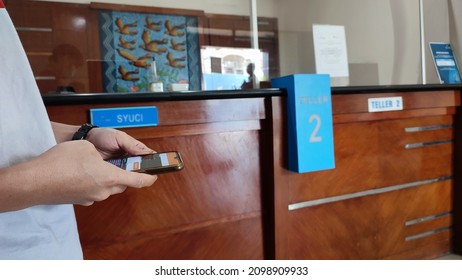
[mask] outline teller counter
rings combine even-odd
[[[459,135],[460,117],[460,89],[448,86],[421,86],[333,88],[332,100],[334,129],[335,169],[301,174],[287,170],[287,127],[285,90],[275,89],[232,91],[167,93],[47,95],[43,97],[51,120],[78,125],[89,121],[89,109],[143,106],[156,106],[158,111],[158,126],[121,129],[158,151],[179,150],[184,158],[185,168],[179,172],[160,175],[153,187],[130,190],[88,207],[75,207],[85,259],[429,259],[460,250],[460,206],[456,203],[461,197],[457,172],[461,156]],[[368,98],[395,96],[403,97],[404,111],[368,113]]]

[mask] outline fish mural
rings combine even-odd
[[[192,30],[197,30],[197,17],[174,15],[158,14],[118,11],[101,11],[99,17],[100,23],[101,49],[103,64],[103,77],[105,92],[141,92],[148,91],[150,82],[153,82],[152,70],[150,66],[152,62],[156,62],[158,80],[163,82],[165,90],[171,83],[189,83],[189,89],[200,89],[200,66],[199,41],[197,32],[188,32],[188,27]]]

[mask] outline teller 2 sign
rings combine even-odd
[[[288,128],[288,169],[300,173],[317,171],[335,168],[334,144],[333,133],[331,91],[329,75],[323,74],[297,74],[278,78],[272,80],[272,87],[284,88],[287,90]]]
[[[368,101],[368,111],[371,112],[379,112],[390,111],[403,110],[403,100],[401,96],[397,97],[391,97],[373,98],[369,98]]]

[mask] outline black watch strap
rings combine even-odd
[[[91,129],[92,129],[98,126],[96,126],[86,123],[88,124],[83,124],[74,135],[73,134],[72,140],[84,140]]]

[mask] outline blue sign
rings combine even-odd
[[[440,82],[446,84],[461,83],[461,79],[457,63],[453,53],[452,46],[448,43],[429,42],[429,45]]]
[[[145,106],[143,107],[130,107],[110,108],[106,108],[90,109],[90,119],[92,124],[100,127],[121,128],[137,127],[154,126],[158,126],[158,114],[157,107],[153,106]]]
[[[329,75],[323,74],[297,74],[274,79],[272,81],[272,86],[287,89],[288,121],[288,169],[300,173],[317,171],[335,168],[333,129],[331,93],[330,80]]]

